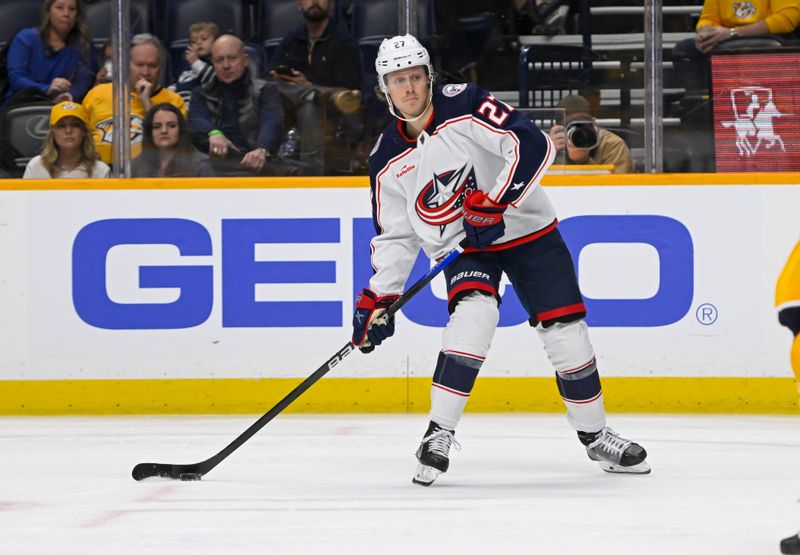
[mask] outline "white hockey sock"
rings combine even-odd
[[[588,327],[583,319],[567,323],[556,323],[546,328],[539,326],[537,330],[550,360],[555,370],[559,390],[566,407],[568,421],[576,431],[593,432],[600,431],[605,425],[605,412],[600,381],[593,349],[588,336]]]
[[[434,422],[443,428],[450,430],[454,430],[458,423],[467,403],[469,397],[433,386],[431,388],[431,403],[430,420]]]
[[[498,305],[495,298],[479,292],[474,292],[467,295],[458,302],[443,335],[443,348],[439,355],[431,389],[431,404],[430,419],[444,428],[454,430],[464,410],[479,370],[488,351],[499,317]]]

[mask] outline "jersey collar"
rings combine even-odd
[[[406,132],[406,123],[398,119],[397,122],[397,130],[399,134],[406,142],[416,144],[416,139],[412,139]],[[425,125],[424,130],[430,134],[435,127],[434,123],[435,117],[435,108],[431,113],[428,120]]]

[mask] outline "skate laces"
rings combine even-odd
[[[616,460],[620,460],[625,450],[632,442],[621,437],[615,432],[611,428],[605,427],[600,432],[595,440],[587,446],[587,450],[595,449],[599,449],[607,453]]]
[[[451,445],[459,451],[461,450],[461,445],[454,437],[451,431],[440,428],[434,432],[425,437],[422,441],[424,444],[428,444],[428,451],[447,457],[450,449]]]

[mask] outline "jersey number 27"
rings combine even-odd
[[[499,106],[498,105],[499,101],[492,96],[488,96],[486,100],[481,104],[477,110],[477,113],[485,116],[490,121],[498,126],[502,126],[510,114]]]

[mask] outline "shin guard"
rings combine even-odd
[[[453,430],[458,423],[468,400],[481,366],[488,352],[492,337],[499,319],[499,313],[496,300],[492,297],[479,292],[473,292],[461,299],[456,306],[444,333],[442,350],[439,354],[431,388],[431,405],[430,420],[447,429]]]
[[[588,337],[588,327],[582,319],[566,323],[555,323],[546,328],[542,327],[537,328],[548,356],[555,370],[558,389],[567,409],[567,419],[575,430],[586,432],[597,432],[605,426],[605,414],[601,384],[593,349]]]

